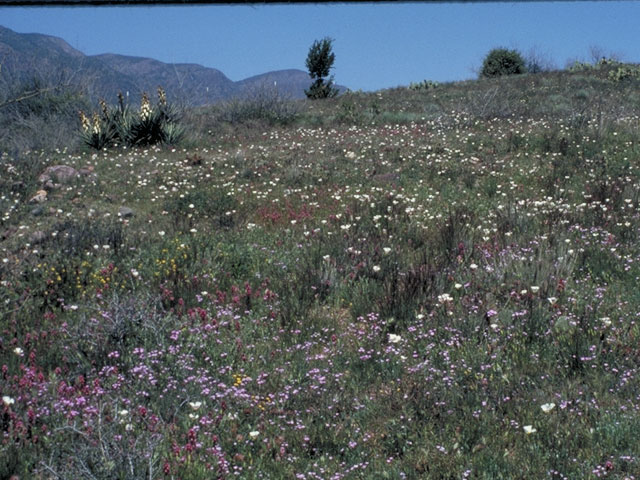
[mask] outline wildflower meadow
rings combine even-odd
[[[190,109],[180,118],[180,143],[121,142],[115,133],[103,138],[100,130],[119,110],[104,106],[104,118],[84,116],[86,144],[60,149],[1,153],[0,170],[0,478],[27,479],[555,479],[640,479],[640,78],[612,76],[604,69],[542,73],[368,93],[351,92],[324,101],[296,101],[285,122],[262,116],[225,121],[224,105]],[[144,121],[159,107],[146,100]]]

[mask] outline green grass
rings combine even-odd
[[[0,391],[4,398],[0,410],[0,477],[80,479],[325,478],[435,478],[514,479],[639,478],[638,281],[640,110],[637,79],[611,80],[605,68],[446,84],[425,91],[401,88],[294,105],[276,102],[288,116],[285,123],[243,107],[241,121],[234,122],[222,106],[185,113],[185,146],[4,153],[0,159]],[[51,190],[41,206],[28,202],[41,187],[37,177],[48,165],[90,166],[95,174]],[[123,205],[134,210],[130,218],[117,214]]]

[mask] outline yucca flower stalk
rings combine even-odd
[[[92,130],[93,134],[97,135],[101,132],[100,117],[95,113],[94,112],[92,119]]]
[[[78,113],[81,121],[83,132],[88,132],[89,131],[91,126],[90,122],[85,113],[81,110]]]
[[[100,99],[99,102],[103,116],[104,121],[105,120],[108,120],[109,116],[108,107],[105,100],[104,99]]]
[[[140,112],[140,116],[141,120],[145,121],[145,120],[149,119],[152,113],[152,109],[148,96],[146,92],[143,92],[141,103]]]
[[[121,113],[124,113],[125,109],[124,97],[122,92],[120,90],[118,93],[118,102],[119,108]]]
[[[158,104],[163,107],[166,107],[167,105],[166,93],[162,87],[158,86],[157,90],[158,98]]]

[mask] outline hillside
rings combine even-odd
[[[640,290],[640,80],[636,66],[605,64],[565,71],[447,84],[423,90],[400,88],[371,93],[349,93],[327,101],[266,102],[261,98],[188,110],[182,121],[189,134],[182,144],[93,150],[83,146],[2,154],[0,158],[0,430],[0,478],[255,479],[635,479],[640,471]]]
[[[0,25],[0,58],[2,62],[1,75],[14,80],[52,76],[64,78],[86,90],[94,102],[101,97],[115,101],[118,91],[129,92],[131,97],[137,100],[142,91],[154,92],[159,84],[168,92],[172,99],[194,106],[208,104],[235,97],[239,97],[262,87],[266,83],[271,87],[275,82],[280,94],[292,98],[304,98],[304,91],[311,83],[308,74],[302,70],[290,69],[265,73],[235,82],[231,80],[218,70],[194,64],[171,64],[148,58],[131,57],[112,53],[88,56],[73,48],[60,38],[38,34],[20,34]]]

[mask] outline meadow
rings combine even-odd
[[[180,145],[94,150],[80,146],[2,153],[0,183],[0,479],[555,479],[640,479],[640,242],[640,78],[614,78],[605,67],[361,93],[353,92],[325,101],[277,103],[253,110],[230,105],[189,110],[182,121],[189,135]],[[83,174],[55,179],[45,190],[40,175],[54,165],[66,165]]]

